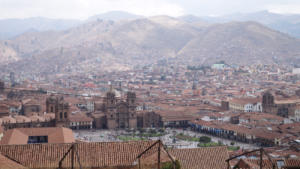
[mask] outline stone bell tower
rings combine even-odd
[[[271,113],[273,112],[273,108],[275,104],[274,103],[274,96],[268,91],[264,93],[263,92],[262,103],[263,112],[267,113]]]
[[[116,98],[115,93],[112,88],[112,86],[111,86],[109,91],[106,93],[106,97],[104,98],[105,108],[106,110],[107,124],[108,129],[112,129],[117,127],[117,121],[116,106],[117,102]]]
[[[136,94],[133,92],[127,92],[126,102],[128,105],[129,121],[129,128],[135,128],[137,127],[137,123],[136,106]]]
[[[69,104],[66,102],[62,96],[51,96],[46,99],[46,112],[49,113],[54,113],[55,115],[55,126],[58,127],[69,127],[70,119],[69,121],[70,113]]]

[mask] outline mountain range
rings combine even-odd
[[[10,63],[8,67],[13,68],[17,68],[23,71],[27,69],[36,72],[49,72],[71,71],[74,69],[80,69],[87,71],[94,66],[85,67],[85,65],[93,65],[102,67],[102,69],[110,69],[115,63],[117,68],[123,67],[128,68],[134,65],[143,64],[150,64],[161,59],[175,59],[183,63],[191,64],[195,63],[200,64],[209,64],[219,60],[225,60],[229,63],[234,64],[274,63],[278,62],[283,63],[288,63],[293,61],[298,58],[300,51],[300,45],[299,40],[282,33],[272,30],[260,24],[253,22],[234,22],[201,26],[184,22],[175,18],[163,16],[119,22],[107,21],[100,21],[90,22],[74,28],[62,31],[32,32],[28,32],[13,39],[1,42],[2,50],[2,59],[6,58],[2,63]]]
[[[168,60],[179,64],[194,65],[208,65],[223,60],[230,64],[242,65],[257,64],[286,64],[288,65],[300,63],[300,40],[289,35],[269,28],[260,23],[251,21],[239,22],[207,22],[201,18],[189,16],[177,18],[166,16],[127,18],[112,20],[99,19],[99,16],[87,22],[82,23],[74,27],[62,30],[34,31],[27,32],[10,39],[0,41],[0,63],[1,72],[17,71],[30,74],[55,74],[65,72],[73,73],[80,72],[101,71],[124,70],[130,69],[136,66],[141,66],[155,63],[161,60]]]
[[[56,19],[52,19],[40,17],[21,19],[4,19],[0,20],[0,40],[12,38],[26,32],[36,32],[54,30],[64,30],[75,27],[79,25],[98,20],[110,20],[112,21],[129,20],[144,18],[144,16],[137,15],[122,11],[112,11],[92,16],[85,20],[78,20]],[[252,21],[260,23],[268,27],[281,32],[286,33],[293,37],[300,38],[300,15],[294,14],[279,14],[273,13],[266,11],[261,11],[253,13],[237,13],[229,15],[215,17],[203,16],[186,15],[176,18],[186,22],[202,24],[206,25],[214,23],[221,23],[237,21],[241,22]]]
[[[258,11],[260,12],[250,13],[238,13],[224,16],[214,17],[201,17],[198,19],[203,20],[212,23],[221,23],[235,21],[239,21],[243,22],[248,21],[254,21],[262,24],[268,27],[290,35],[291,36],[298,38],[300,38],[300,15],[298,14],[279,14],[273,13],[266,11]]]

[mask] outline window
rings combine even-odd
[[[53,106],[51,106],[50,109],[51,109],[50,112],[53,112]]]
[[[64,118],[63,117],[63,113],[61,111],[60,113],[60,119]]]
[[[28,144],[39,143],[48,143],[48,136],[29,136],[28,139]]]
[[[64,113],[64,118],[67,118],[67,112]]]

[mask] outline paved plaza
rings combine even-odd
[[[178,139],[174,139],[174,136],[181,133],[184,135],[187,135],[193,137],[197,137],[206,136],[210,137],[212,141],[217,143],[221,142],[225,145],[230,145],[233,141],[235,146],[239,146],[242,149],[253,149],[258,148],[257,146],[250,144],[243,143],[230,140],[212,136],[201,133],[194,132],[194,131],[178,129],[170,129],[166,128],[164,132],[165,133],[163,136],[157,137],[145,137],[139,136],[138,131],[112,130],[88,130],[74,131],[76,139],[89,142],[112,142],[125,141],[119,138],[122,137],[133,137],[137,139],[152,140],[156,140],[161,139],[165,145],[169,147],[180,148],[196,148],[199,142],[195,141],[189,141]],[[159,131],[155,131],[158,132],[159,134]]]

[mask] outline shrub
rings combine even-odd
[[[164,169],[173,169],[173,165],[172,162],[166,162],[168,163],[164,163],[161,168]],[[175,160],[175,169],[181,169],[181,166],[178,160]]]
[[[199,140],[199,141],[203,143],[207,143],[211,142],[211,138],[206,136],[201,136]]]

